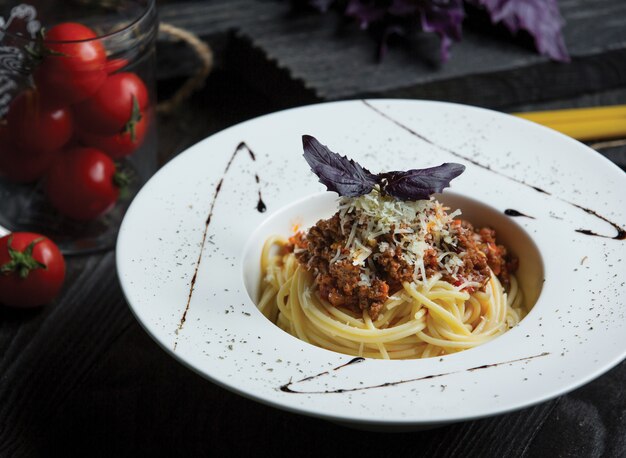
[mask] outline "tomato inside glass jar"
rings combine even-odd
[[[47,31],[42,32],[43,41],[37,50],[40,54],[42,61],[35,71],[34,76],[36,86],[50,99],[61,105],[73,104],[89,98],[95,94],[98,89],[104,82],[107,76],[106,69],[107,57],[105,48],[95,31],[82,24],[74,22],[66,22],[54,26]]]
[[[156,169],[156,153],[154,75],[155,70],[154,43],[157,31],[155,0],[123,0],[90,4],[81,16],[79,4],[47,0],[33,2],[32,6],[15,3],[0,11],[6,22],[0,37],[0,45],[16,54],[11,65],[0,59],[0,78],[9,78],[10,95],[0,98],[0,225],[11,231],[27,230],[42,233],[54,240],[65,253],[88,251],[112,246],[123,215],[132,197]],[[97,170],[103,170],[96,187],[91,186]],[[84,166],[91,160],[95,167]]]

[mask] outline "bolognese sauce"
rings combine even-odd
[[[306,232],[298,232],[292,237],[285,249],[294,253],[299,263],[313,275],[315,285],[321,297],[336,307],[342,306],[357,311],[367,310],[374,321],[389,296],[401,288],[403,283],[418,280],[424,281],[440,272],[442,279],[471,293],[477,290],[483,290],[490,277],[490,269],[506,287],[509,282],[509,275],[517,270],[517,259],[509,254],[504,246],[497,244],[495,230],[488,227],[476,229],[467,221],[450,217],[442,206],[433,200],[424,205],[426,214],[430,214],[431,218],[411,221],[404,218],[398,218],[381,231],[358,209],[341,210],[329,219],[319,221]],[[420,235],[420,243],[409,245],[403,241],[404,234],[409,234],[413,240]]]

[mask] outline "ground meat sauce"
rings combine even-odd
[[[357,312],[368,309],[371,318],[375,320],[390,294],[401,289],[403,282],[412,282],[414,277],[414,266],[405,261],[400,247],[393,245],[393,234],[384,234],[371,242],[371,248],[375,247],[381,242],[387,242],[390,248],[385,251],[369,257],[366,263],[374,273],[374,279],[367,285],[363,284],[361,266],[353,264],[352,260],[348,258],[339,259],[338,254],[349,255],[345,246],[353,221],[346,221],[342,232],[339,214],[335,214],[331,219],[318,221],[307,233],[299,232],[291,238],[286,250],[293,251],[299,263],[314,275],[314,280],[320,296],[335,306],[347,307]],[[509,283],[509,274],[517,269],[517,259],[508,255],[505,247],[496,244],[495,231],[487,227],[476,230],[467,221],[455,220],[454,224],[456,236],[458,241],[455,247],[449,248],[462,255],[463,264],[459,269],[455,277],[445,273],[442,279],[458,286],[468,280],[480,283],[483,290],[488,281],[490,268],[506,287]],[[440,271],[435,250],[426,249],[423,258],[427,278]],[[466,288],[468,292],[473,292],[473,288]]]

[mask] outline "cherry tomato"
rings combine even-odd
[[[129,61],[124,58],[117,58],[113,59],[108,59],[105,66],[105,71],[108,75],[116,72],[122,69],[128,65]]]
[[[119,196],[122,177],[116,171],[115,165],[110,157],[98,149],[77,147],[62,153],[52,166],[46,178],[45,191],[51,203],[61,214],[77,220],[88,220],[96,218],[113,208]]]
[[[134,129],[148,104],[148,91],[142,80],[135,73],[123,72],[110,75],[94,96],[75,106],[75,111],[82,128],[87,131],[104,135],[110,135]]]
[[[62,287],[65,275],[65,264],[63,256],[56,245],[49,239],[39,234],[23,232],[19,232],[0,237],[0,303],[10,306],[21,307],[34,307],[49,303],[56,297]]]
[[[25,152],[43,154],[58,150],[64,146],[71,138],[73,131],[73,118],[71,110],[67,108],[51,108],[45,103],[38,91],[28,90],[17,96],[11,104],[7,117],[7,125],[13,143]]]
[[[9,180],[18,183],[27,183],[35,181],[44,175],[54,161],[57,156],[58,152],[48,152],[36,153],[26,152],[14,145],[10,137],[6,128],[0,127],[0,175]]]
[[[88,98],[96,92],[106,79],[106,50],[94,31],[84,25],[69,22],[56,25],[47,32],[45,37],[42,63],[36,70],[34,75],[37,86],[55,103],[72,104]]]
[[[43,92],[49,95],[50,103],[60,106],[76,103],[86,99],[94,94],[104,81],[106,77],[106,72],[76,72],[68,73],[59,68],[59,66],[51,62],[45,62],[35,70],[35,79],[37,87]]]
[[[54,53],[59,53],[64,55],[58,60],[68,69],[81,71],[94,70],[102,70],[106,61],[106,52],[103,44],[98,38],[96,33],[88,27],[78,23],[66,22],[57,25],[51,28],[46,32],[44,44],[46,48]]]
[[[130,131],[109,135],[94,134],[83,130],[77,132],[77,136],[82,144],[100,149],[114,159],[117,159],[128,156],[135,152],[143,143],[149,123],[149,117],[146,112],[137,123],[134,130],[134,137]]]

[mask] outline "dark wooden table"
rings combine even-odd
[[[414,433],[384,434],[358,431],[266,407],[218,388],[176,362],[145,334],[131,314],[121,294],[114,267],[113,251],[68,259],[68,277],[60,299],[39,311],[23,312],[0,306],[0,456],[254,456],[262,453],[303,456],[499,456],[626,457],[626,363],[622,363],[590,384],[549,402],[506,415]],[[163,162],[203,137],[235,123],[288,106],[327,99],[369,95],[393,95],[394,86],[404,96],[435,94],[437,98],[467,102],[463,90],[472,85],[490,97],[470,102],[507,111],[626,103],[625,26],[608,32],[583,50],[571,68],[548,63],[513,41],[478,36],[458,54],[474,57],[498,47],[497,56],[482,68],[479,64],[462,72],[455,56],[444,73],[423,67],[408,85],[400,73],[386,79],[384,90],[357,80],[350,93],[343,86],[306,69],[308,60],[294,58],[305,46],[293,38],[290,49],[283,39],[292,27],[280,2],[234,1],[164,4],[161,17],[199,32],[216,48],[218,64],[205,88],[174,115],[160,119],[160,155]],[[193,60],[179,59],[177,68],[169,64],[172,55],[185,55],[179,44],[162,42],[159,93],[163,97],[172,92],[193,66]],[[591,12],[574,0],[561,2],[573,21],[592,16],[608,25],[624,24],[622,2],[599,1]],[[347,45],[337,36],[335,46],[349,53],[315,59],[347,59],[355,69],[382,71],[369,57],[371,43],[358,37],[358,44]],[[326,44],[319,16],[301,16],[297,27],[310,27],[310,46]],[[569,86],[552,92],[539,90],[543,81],[569,74]],[[626,146],[598,150],[626,170]],[[570,50],[585,48],[574,41],[579,31],[565,29]],[[525,64],[514,66],[507,57],[522,57]],[[244,4],[256,7],[257,21],[249,10],[242,12]],[[266,26],[273,17],[272,31]]]

